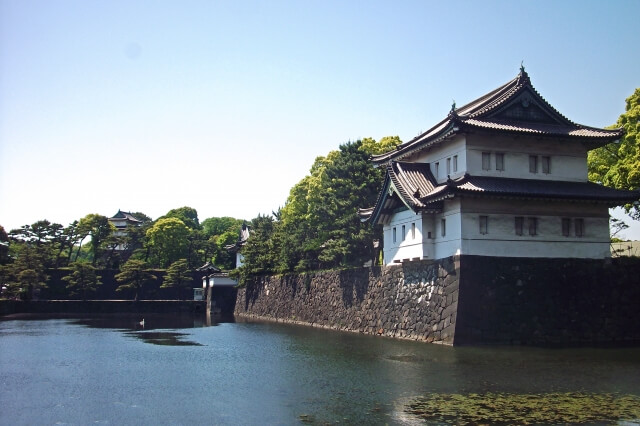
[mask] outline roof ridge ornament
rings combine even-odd
[[[458,115],[456,111],[456,104],[455,100],[452,100],[451,111],[450,109],[449,116],[454,118],[458,117]]]
[[[518,76],[518,79],[519,83],[526,84],[530,84],[530,79],[528,73],[527,73],[523,64],[524,61],[522,59],[520,67],[520,72]]]

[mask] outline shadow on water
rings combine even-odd
[[[6,319],[34,320],[63,319],[78,325],[99,329],[113,329],[122,332],[127,336],[139,339],[146,343],[165,346],[204,346],[193,341],[185,340],[184,336],[188,336],[188,333],[181,333],[174,330],[217,326],[221,323],[233,322],[233,317],[227,317],[213,316],[200,313],[188,314],[87,314],[19,314]]]
[[[183,336],[188,336],[188,334],[168,331],[159,331],[157,332],[128,332],[127,335],[140,339],[146,343],[164,346],[204,346],[198,343],[187,340],[183,340]]]

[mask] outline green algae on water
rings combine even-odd
[[[471,394],[431,394],[415,398],[405,405],[405,411],[428,421],[461,424],[580,424],[599,422],[612,422],[623,421],[640,422],[640,396],[612,394],[571,392],[567,393],[523,394],[498,393]]]

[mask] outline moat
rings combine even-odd
[[[640,348],[546,349],[526,347],[452,347],[281,324],[253,322],[229,322],[209,325],[202,316],[145,316],[143,329],[140,317],[119,315],[69,318],[29,317],[3,317],[0,325],[0,424],[15,425],[48,424],[243,424],[247,425],[332,424],[421,424],[422,420],[407,413],[407,404],[418,397],[437,394],[476,395],[480,394],[531,395],[579,394],[588,396],[609,395],[636,400],[640,397]],[[627,424],[640,422],[638,418],[626,418]]]

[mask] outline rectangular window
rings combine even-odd
[[[396,235],[397,231],[395,227],[393,229],[393,243],[396,243],[397,239],[397,233]]]
[[[524,219],[523,217],[515,217],[515,234],[520,236],[523,235]]]
[[[541,159],[541,163],[542,173],[546,174],[550,174],[551,172],[551,157],[547,156],[542,156]]]
[[[434,172],[436,180],[439,176],[439,162],[436,162],[435,165]]]
[[[562,235],[566,237],[570,236],[570,229],[571,219],[569,218],[562,218]]]
[[[415,223],[412,223],[411,233],[412,237],[412,239],[415,239],[415,235],[416,227]]]
[[[499,171],[504,171],[504,153],[496,153],[496,170]]]
[[[455,174],[458,170],[458,157],[459,156],[455,155],[453,157],[453,171]]]
[[[479,216],[479,230],[480,234],[484,234],[483,235],[488,233],[488,216]]]
[[[483,152],[482,155],[482,169],[487,171],[490,170],[491,166],[491,154],[488,152]]]
[[[533,236],[537,235],[537,218],[533,217],[529,217],[528,220],[528,227],[529,235]]]
[[[575,236],[578,237],[582,237],[584,234],[584,219],[580,218],[576,218],[574,222],[575,230]]]
[[[451,173],[451,159],[449,156],[446,161],[446,169],[447,175],[450,175]]]
[[[406,231],[405,225],[402,225],[402,241],[406,240],[405,239],[406,234],[405,229]]]
[[[442,237],[446,236],[446,219],[442,218],[444,219],[441,219],[441,235]]]
[[[530,173],[537,173],[538,165],[538,157],[534,155],[530,155],[529,158],[529,165]]]

